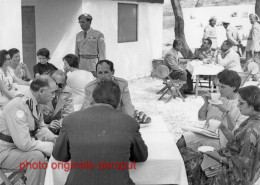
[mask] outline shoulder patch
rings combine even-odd
[[[126,86],[126,87],[123,91],[123,93],[129,92],[128,86]]]
[[[25,118],[24,117],[25,115],[24,111],[20,110],[19,109],[16,113],[16,117],[19,119]]]
[[[101,36],[100,41],[104,41],[104,38],[102,37]]]

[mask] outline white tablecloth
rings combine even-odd
[[[197,60],[193,60],[189,62],[188,61],[186,69],[192,74],[192,78],[195,79],[197,75],[215,75],[224,70],[224,67],[217,64],[203,64],[203,61]]]
[[[145,142],[148,147],[148,158],[146,162],[140,163],[136,163],[136,169],[130,169],[130,175],[131,179],[137,184],[173,184],[188,185],[186,173],[184,164],[182,158],[176,145],[172,135],[161,118],[157,116],[152,116],[152,123],[149,125],[140,129],[140,131]],[[67,172],[63,169],[53,169],[50,164],[53,162],[60,163],[51,156],[49,163],[46,174],[45,181],[45,185],[63,185],[66,181],[67,176],[69,172]]]

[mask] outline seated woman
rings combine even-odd
[[[42,74],[45,74],[50,75],[53,71],[58,70],[54,65],[48,62],[50,58],[50,54],[49,50],[45,48],[42,48],[38,50],[37,54],[38,60],[39,62],[35,65],[33,67],[34,76],[36,77]]]
[[[219,89],[221,96],[220,100],[223,101],[221,105],[210,104],[209,101],[210,96],[211,95],[207,94],[203,96],[204,101],[204,105],[199,109],[198,117],[200,121],[207,120],[204,127],[208,127],[208,123],[210,119],[222,120],[222,124],[226,125],[230,131],[232,131],[239,126],[246,117],[242,116],[237,106],[238,102],[238,96],[237,92],[239,87],[241,83],[241,79],[237,72],[230,70],[225,69],[221,72],[217,74]],[[213,138],[191,132],[185,132],[181,138],[177,143],[178,148],[189,147],[195,150],[199,147],[204,145],[208,145],[213,146],[217,148],[225,147],[227,140],[221,131],[219,131],[219,138]]]
[[[67,86],[71,88],[72,92],[72,96],[73,102],[74,105],[81,104],[83,104],[84,100],[85,92],[85,85],[94,80],[92,73],[85,70],[80,70],[79,67],[79,62],[78,57],[72,54],[68,54],[63,58],[64,66],[64,70],[67,74]]]
[[[259,176],[260,156],[260,116],[260,89],[255,86],[247,86],[238,90],[238,107],[242,115],[249,116],[235,131],[233,135],[222,121],[220,128],[225,135],[229,140],[225,148],[211,152],[206,151],[202,153],[197,152],[189,148],[185,148],[179,149],[182,155],[185,163],[189,184],[198,185],[204,184],[213,185],[251,185],[255,183]],[[210,175],[203,170],[204,164],[202,162],[204,158],[209,158],[220,166],[219,171],[215,174]]]
[[[0,109],[2,109],[4,105],[5,105],[12,99],[19,94],[20,94],[18,90],[12,84],[14,80],[12,77],[13,76],[8,75],[7,70],[8,64],[9,66],[10,57],[7,51],[5,50],[1,50],[0,53]]]
[[[9,66],[7,68],[8,73],[15,79],[16,78],[26,81],[30,81],[32,78],[31,73],[30,73],[28,68],[26,64],[24,63],[20,63],[20,53],[18,49],[14,48],[13,48],[8,51],[8,52],[10,56],[11,60],[10,59]]]

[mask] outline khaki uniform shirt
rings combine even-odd
[[[44,121],[46,124],[50,124],[53,120],[57,120],[61,121],[62,119],[63,118],[73,112],[74,112],[74,107],[73,107],[71,90],[70,88],[66,86],[58,97],[57,103],[55,109],[53,106],[52,101],[50,102],[46,105],[42,106]]]
[[[2,162],[9,154],[12,150],[17,149],[25,152],[29,151],[38,150],[49,156],[51,155],[53,148],[53,142],[55,138],[55,135],[49,131],[50,130],[44,126],[43,117],[41,107],[37,102],[29,89],[27,92],[25,92],[23,97],[17,97],[13,99],[8,103],[0,114],[0,133],[1,133],[7,136],[11,136],[13,142],[7,142],[3,140],[0,140],[0,162]]]
[[[79,57],[80,62],[79,65],[79,69],[83,69],[89,71],[96,71],[95,66],[96,68],[96,64],[98,61],[106,59],[105,45],[104,36],[100,31],[90,28],[87,32],[86,38],[84,38],[84,31],[79,32],[76,37],[75,54],[75,55]]]
[[[124,113],[129,115],[132,116],[134,115],[134,106],[133,106],[131,101],[130,94],[127,81],[121,78],[115,77],[113,77],[113,80],[119,85],[121,92],[121,100],[118,109],[119,110]],[[98,83],[98,81],[97,79],[93,81],[86,85],[85,90],[85,97],[84,108],[86,108],[90,107],[90,102],[92,95],[92,93],[94,89]]]
[[[194,58],[197,59],[201,58],[204,59],[213,59],[215,56],[216,58],[215,54],[215,50],[214,52],[211,48],[207,51],[203,51],[200,47],[199,49],[196,49],[194,54]]]
[[[204,39],[208,38],[211,39],[212,43],[212,44],[211,48],[216,49],[218,47],[217,42],[217,37],[216,28],[211,26],[212,25],[207,25],[204,30],[203,40]]]
[[[249,35],[247,41],[246,51],[254,51],[259,52],[260,50],[260,24],[256,22],[252,25],[251,31],[250,29]]]

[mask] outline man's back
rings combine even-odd
[[[134,184],[130,178],[127,166],[126,169],[114,169],[120,165],[129,163],[129,160],[138,162],[145,161],[147,157],[147,148],[143,141],[139,132],[139,125],[133,118],[118,111],[107,105],[102,104],[97,106],[91,107],[82,111],[76,112],[70,115],[64,119],[63,126],[58,140],[56,145],[62,147],[54,150],[53,155],[55,159],[65,161],[71,160],[75,167],[74,170],[72,167],[66,183],[68,185],[73,184],[104,185],[127,185]],[[94,165],[93,169],[85,169],[86,162],[95,164]],[[79,163],[84,163],[84,168],[76,167]],[[132,163],[132,169],[134,167]]]

